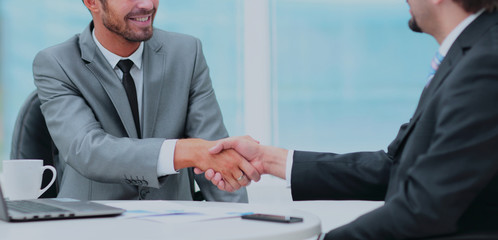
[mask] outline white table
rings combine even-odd
[[[317,215],[321,220],[321,226],[324,233],[348,223],[354,220],[358,217],[375,209],[383,205],[385,203],[381,201],[295,201],[284,204],[280,204],[279,206],[300,210]]]
[[[45,239],[49,240],[68,239],[74,240],[103,239],[133,240],[140,239],[266,239],[308,239],[319,234],[321,230],[321,220],[313,214],[307,212],[286,207],[270,206],[230,203],[202,202],[172,201],[172,203],[183,205],[187,207],[224,208],[228,209],[276,214],[286,214],[304,218],[304,222],[288,224],[246,220],[238,217],[204,221],[166,224],[139,218],[133,219],[122,217],[80,219],[45,221],[17,223],[9,223],[0,221],[0,240],[12,240]],[[171,201],[131,201],[136,206],[146,208],[147,204],[167,203]],[[119,204],[119,201],[109,201],[103,203],[114,204]]]

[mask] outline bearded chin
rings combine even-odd
[[[152,37],[153,33],[153,29],[152,25],[151,27],[144,29],[139,30],[141,31],[134,31],[130,30],[127,26],[124,27],[117,24],[111,21],[107,21],[106,19],[103,19],[103,25],[110,31],[122,37],[128,41],[133,42],[140,42],[149,40]]]
[[[138,33],[129,31],[119,34],[122,36],[127,40],[131,42],[140,42],[149,40],[152,37],[153,33],[153,29],[152,27],[149,29],[143,30],[143,31]]]
[[[419,26],[414,18],[413,17],[409,20],[408,24],[410,29],[415,32],[420,33],[422,33],[423,32],[421,28]]]

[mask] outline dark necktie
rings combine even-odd
[[[139,119],[138,106],[137,96],[135,84],[133,79],[130,73],[130,70],[133,65],[132,61],[128,59],[124,59],[126,60],[120,60],[117,65],[123,73],[123,75],[122,82],[126,92],[131,109],[133,116],[135,125],[137,130],[137,134],[139,138],[141,138],[140,123]]]

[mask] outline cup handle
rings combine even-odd
[[[48,185],[45,188],[41,189],[39,194],[38,197],[40,196],[49,189],[54,182],[55,182],[56,178],[56,171],[54,167],[52,166],[47,165],[42,167],[42,174],[46,171],[44,170],[48,170],[52,171],[52,178]]]

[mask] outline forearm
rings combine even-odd
[[[312,152],[295,151],[294,154],[291,183],[293,200],[384,200],[386,194],[392,163],[392,161],[384,151],[370,152],[362,152],[343,154]],[[320,188],[320,192],[315,190]]]

